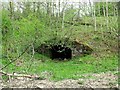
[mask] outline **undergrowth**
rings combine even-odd
[[[21,20],[17,21],[10,21],[6,15],[4,15],[4,16],[3,23],[2,22],[3,34],[4,34],[2,47],[3,55],[2,62],[3,66],[4,66],[16,58],[22,53],[24,49],[29,43],[35,46],[35,48],[45,41],[57,35],[58,35],[59,38],[62,38],[66,36],[72,40],[77,39],[81,42],[87,44],[93,49],[93,53],[90,55],[83,57],[75,57],[68,61],[68,60],[63,61],[51,60],[50,58],[40,54],[36,53],[33,56],[30,52],[30,54],[27,52],[22,56],[3,70],[9,73],[15,72],[18,73],[36,74],[44,78],[48,78],[48,77],[52,80],[72,79],[76,79],[81,78],[81,74],[93,73],[97,73],[111,71],[116,71],[116,70],[118,66],[117,47],[118,43],[117,45],[117,24],[116,17],[110,17],[107,19],[111,19],[116,21],[116,23],[114,22],[110,22],[109,25],[109,30],[106,30],[106,25],[104,25],[105,18],[103,17],[98,17],[96,18],[97,22],[97,31],[94,31],[94,23],[92,22],[92,18],[88,18],[88,17],[81,21],[84,23],[89,23],[93,24],[88,26],[76,24],[75,26],[69,25],[66,24],[64,30],[58,29],[59,30],[56,34],[56,30],[54,27],[52,30],[48,27],[46,26],[45,22],[38,20],[34,15],[30,15],[26,18],[21,17],[23,18]],[[34,40],[36,40],[36,43],[33,43]],[[6,27],[7,25],[7,30],[6,32]]]

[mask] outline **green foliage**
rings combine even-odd
[[[4,10],[0,13],[2,13],[2,28],[1,26],[2,30],[2,33],[1,31],[2,35],[2,52],[3,54],[7,54],[7,48],[9,45],[8,46],[9,41],[12,41],[10,40],[12,35],[13,30],[12,25],[12,21],[9,16],[9,12],[5,10]]]
[[[40,38],[41,32],[42,30],[43,32],[43,24],[38,20],[33,16],[35,15],[30,15],[26,18],[22,18],[22,19],[18,21],[17,20],[13,23],[15,24],[14,27],[15,31],[14,29],[14,38],[17,40],[14,40],[22,43],[25,45],[28,45],[26,44],[31,43],[36,39]]]
[[[106,16],[106,2],[96,2],[95,4],[95,8],[96,16],[104,16],[104,11]],[[117,3],[115,2],[109,2],[107,3],[108,5],[108,16],[114,16],[114,13],[116,16],[117,12],[116,7],[117,7]]]
[[[8,15],[10,14],[5,10],[3,10],[2,13],[2,35],[5,36],[6,35],[6,36],[7,38],[7,35],[5,34],[8,34],[7,33],[11,34],[10,33],[12,30],[12,23]]]
[[[34,15],[35,14],[31,14],[26,18],[23,17],[19,20],[15,20],[13,21],[9,19],[11,18],[9,18],[7,13],[2,13],[5,14],[2,18],[3,20],[2,26],[3,34],[2,33],[3,37],[3,54],[6,53],[8,53],[6,54],[10,57],[13,56],[17,57],[15,56],[20,53],[30,44],[34,44],[35,39],[38,43],[41,39],[39,38],[43,37],[40,35],[42,34],[41,31],[43,31],[44,23],[37,19]],[[17,53],[16,55],[14,54]],[[7,33],[6,31],[7,29]]]
[[[61,40],[63,40],[63,43],[66,38],[70,38],[70,40],[79,39],[82,43],[86,43],[90,45],[94,51],[93,54],[85,57],[76,57],[69,61],[52,61],[50,58],[40,54],[36,53],[33,56],[27,52],[14,62],[8,66],[5,70],[7,72],[18,72],[23,73],[25,72],[31,74],[37,74],[41,75],[41,73],[46,72],[50,73],[52,74],[51,79],[55,80],[70,79],[76,79],[81,78],[80,74],[89,73],[97,73],[109,71],[115,71],[115,70],[118,66],[118,59],[116,55],[115,56],[117,49],[117,31],[118,27],[117,22],[117,17],[113,17],[112,9],[112,4],[110,4],[111,6],[109,6],[110,12],[108,19],[109,22],[108,25],[109,28],[106,31],[106,19],[103,15],[103,11],[102,6],[104,5],[100,3],[100,16],[98,15],[98,11],[96,10],[97,17],[96,18],[97,31],[94,31],[94,19],[91,17],[82,17],[81,21],[78,20],[76,25],[72,26],[71,24],[66,24],[65,22],[65,27],[63,31],[61,28],[62,17],[55,17],[53,16],[51,17],[45,13],[33,13],[30,9],[28,4],[28,11],[25,11],[21,14],[19,14],[20,12],[13,14],[17,14],[15,17],[17,18],[11,19],[9,17],[9,12],[7,11],[3,11],[2,14],[2,45],[3,55],[2,62],[3,66],[7,64],[11,61],[18,57],[25,49],[29,44],[30,46],[31,44],[30,49],[31,50],[33,44],[34,48],[38,47],[42,43],[52,44],[56,43],[60,43]],[[71,21],[73,16],[73,13],[76,12],[74,9],[70,9],[65,12],[65,21]],[[88,23],[91,25],[81,25],[81,23]],[[20,15],[20,16],[19,20],[16,16]],[[80,85],[83,82],[79,82]],[[19,65],[17,64],[20,63]]]
[[[64,16],[65,20],[66,21],[71,21],[73,19],[74,15],[75,14],[77,10],[75,9],[71,9],[71,8],[65,11],[65,18]]]
[[[5,75],[2,75],[2,79],[5,81],[8,81],[9,80],[9,76]]]

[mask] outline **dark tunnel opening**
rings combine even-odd
[[[72,50],[68,47],[61,45],[55,45],[51,47],[51,59],[58,59],[58,60],[71,59],[72,57]]]
[[[54,44],[50,44],[46,43],[42,44],[36,48],[35,47],[35,52],[43,55],[46,57],[48,57],[52,59],[61,60],[61,61],[66,59],[70,60],[68,59],[71,59],[75,57],[79,57],[77,56],[82,57],[83,56],[90,55],[92,53],[93,49],[87,45],[80,43],[76,41],[68,41],[71,43],[72,42],[71,46],[69,48],[67,45],[59,43],[58,45],[58,43]]]

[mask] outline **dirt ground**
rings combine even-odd
[[[68,79],[55,82],[56,81],[51,81],[47,79],[43,80],[34,80],[26,78],[18,78],[14,79],[16,78],[10,80],[6,82],[2,82],[2,80],[0,81],[2,89],[3,88],[9,88],[7,87],[12,88],[118,88],[118,77],[116,73],[117,73],[117,72],[113,74],[114,73],[108,72],[107,73],[93,74],[94,73],[82,75],[80,76],[84,78],[81,78],[77,80]]]

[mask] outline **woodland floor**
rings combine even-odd
[[[76,80],[70,79],[63,80],[55,82],[56,81],[50,81],[49,79],[41,80],[34,80],[26,78],[21,78],[13,79],[9,81],[4,83],[5,82],[0,81],[1,85],[6,88],[6,87],[9,88],[7,87],[12,88],[118,88],[118,80],[117,73],[119,72],[115,71],[114,73],[109,71],[110,72],[102,73],[104,72],[97,74],[93,73],[89,74],[85,74],[81,75],[82,78]]]

